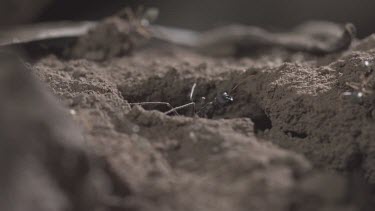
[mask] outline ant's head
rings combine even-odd
[[[226,92],[222,92],[224,93],[218,94],[217,98],[216,98],[218,103],[222,105],[227,105],[233,103],[234,100],[235,99]]]

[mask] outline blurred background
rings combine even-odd
[[[326,20],[338,22],[352,22],[358,27],[359,37],[363,38],[375,32],[375,0],[257,0],[170,0],[62,0],[0,0],[2,4],[0,8],[1,19],[8,24],[12,24],[20,22],[60,20],[77,20],[98,19],[109,15],[125,6],[137,7],[138,5],[151,6],[159,8],[161,13],[157,23],[173,26],[185,27],[193,29],[201,30],[220,25],[231,23],[240,23],[260,26],[273,29],[287,29],[307,20]]]

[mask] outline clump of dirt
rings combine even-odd
[[[72,48],[66,53],[68,57],[79,58],[85,58],[91,60],[102,61],[112,57],[123,56],[132,52],[134,43],[134,27],[127,21],[119,17],[114,16],[106,19],[99,23],[96,27],[89,31],[87,35],[82,36]]]

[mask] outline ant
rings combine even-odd
[[[234,98],[231,94],[233,93],[243,84],[251,77],[257,74],[259,72],[255,71],[248,76],[242,79],[236,84],[232,88],[229,92],[224,91],[217,94],[215,98],[211,101],[206,103],[206,98],[202,96],[199,103],[194,101],[195,90],[197,85],[195,82],[193,85],[190,92],[189,97],[190,102],[188,103],[174,108],[170,103],[166,102],[147,102],[133,103],[129,103],[130,106],[135,105],[162,105],[166,106],[171,109],[163,113],[167,115],[174,114],[179,116],[178,111],[185,108],[189,107],[193,107],[193,115],[204,118],[212,118],[215,112],[219,109],[225,108],[226,107],[234,102]],[[199,108],[197,112],[196,105],[200,105],[200,110]]]
[[[202,104],[201,108],[197,111],[196,110],[196,104],[197,104],[194,100],[194,98],[195,90],[197,85],[195,82],[192,87],[190,92],[189,97],[190,102],[186,104],[173,108],[169,103],[165,102],[148,102],[134,103],[130,103],[130,105],[163,105],[167,106],[171,109],[163,114],[169,115],[173,113],[177,115],[179,115],[178,111],[185,108],[189,107],[193,107],[193,113],[199,117],[210,118],[212,118],[213,115],[216,110],[220,108],[223,108],[229,105],[234,102],[234,98],[226,92],[222,92],[218,94],[217,95],[212,101],[205,103],[206,99],[207,98],[203,97],[202,96],[200,104]]]

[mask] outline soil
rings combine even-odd
[[[33,63],[33,74],[48,87],[78,126],[74,128],[84,136],[84,148],[109,164],[112,173],[123,186],[118,187],[127,194],[122,195],[115,207],[119,209],[149,211],[187,210],[304,210],[371,210],[375,180],[375,129],[375,95],[371,92],[375,80],[372,76],[375,65],[375,37],[371,36],[356,43],[347,51],[322,57],[301,53],[294,53],[279,49],[270,49],[243,57],[211,57],[166,44],[156,44],[137,49],[129,55],[118,54],[100,55],[100,62],[89,57],[68,59],[53,55],[44,56]],[[135,106],[128,103],[151,102],[168,102],[174,107],[190,103],[189,94],[194,83],[198,84],[194,94],[197,110],[202,109],[201,97],[205,97],[207,102],[214,101],[217,95],[226,91],[234,99],[233,103],[213,109],[209,119],[195,115],[191,107],[179,110],[179,115],[167,115],[163,113],[169,110],[168,106],[158,105]],[[361,82],[359,91],[347,84]],[[359,97],[354,94],[361,91],[365,96]]]

